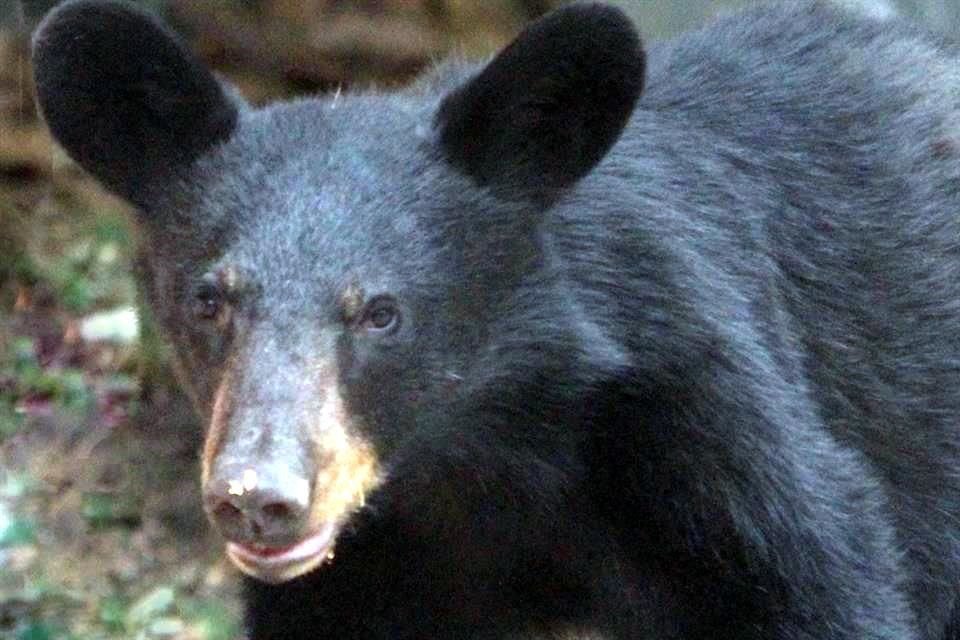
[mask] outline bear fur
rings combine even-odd
[[[881,22],[817,0],[762,6],[724,17],[698,31],[644,48],[629,21],[613,7],[575,3],[547,16],[486,64],[447,63],[404,91],[323,96],[253,108],[220,82],[157,20],[127,5],[107,0],[71,0],[54,9],[34,35],[34,61],[39,104],[54,136],[81,166],[138,208],[143,295],[174,346],[182,380],[208,427],[203,476],[208,511],[243,568],[250,639],[533,639],[944,640],[960,637],[960,63],[957,45],[894,18]],[[317,522],[335,532],[318,565],[295,575],[269,572],[270,554],[297,545]],[[251,507],[222,489],[241,469],[252,470],[274,491]]]

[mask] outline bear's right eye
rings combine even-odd
[[[195,294],[193,302],[193,312],[196,318],[205,321],[212,321],[217,319],[221,315],[224,304],[223,294],[218,288],[212,285],[205,284],[198,288]]]
[[[385,334],[394,332],[400,324],[400,312],[394,300],[388,297],[379,297],[369,304],[359,320],[359,327],[368,332]]]

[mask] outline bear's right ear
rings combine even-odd
[[[569,186],[592,169],[602,159],[621,134],[643,89],[645,61],[640,39],[627,16],[614,7],[597,4],[573,4],[557,10],[531,25],[470,81],[444,98],[435,118],[439,142],[448,160],[478,182],[517,193],[550,197],[557,189]]]
[[[234,98],[228,97],[218,81],[186,47],[155,18],[128,5],[108,0],[69,0],[52,10],[39,26],[33,38],[33,62],[39,106],[54,137],[77,162],[112,191],[147,209],[151,187],[161,184],[216,143],[228,139],[236,126],[239,112]]]

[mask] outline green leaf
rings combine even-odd
[[[138,503],[134,498],[124,494],[105,492],[86,492],[81,499],[81,514],[88,523],[95,528],[103,528],[119,526],[135,526],[139,524],[141,517]]]
[[[126,612],[128,603],[122,598],[118,596],[110,596],[100,601],[99,612],[99,619],[111,632],[122,632],[125,628]]]
[[[213,603],[203,603],[189,617],[192,622],[192,626],[203,640],[232,640],[240,635],[240,626],[236,618],[226,607]]]
[[[39,367],[38,366],[34,339],[27,337],[19,337],[13,340],[11,347],[11,352],[15,371],[19,371],[26,367],[33,368]]]
[[[168,612],[174,603],[175,595],[174,591],[171,587],[163,586],[151,591],[134,603],[127,614],[127,624],[132,627],[144,627],[154,619],[159,617]]]
[[[22,428],[24,420],[22,415],[16,411],[14,404],[7,398],[0,396],[0,441],[16,433]]]
[[[33,522],[25,518],[14,518],[4,523],[0,522],[0,548],[31,544],[36,541],[36,527]]]
[[[54,637],[54,632],[47,624],[40,622],[34,622],[20,628],[15,635],[16,640],[52,640]]]
[[[74,312],[82,312],[90,309],[95,299],[94,288],[90,280],[82,274],[71,274],[70,277],[66,278],[61,291],[60,296],[65,307]]]
[[[29,475],[22,473],[17,473],[9,472],[5,474],[0,474],[0,497],[15,499],[23,498],[25,496],[36,487],[36,480]]]
[[[161,638],[168,638],[181,637],[185,629],[185,625],[183,621],[177,618],[167,617],[162,617],[156,619],[150,623],[147,630],[151,636]]]
[[[59,375],[60,388],[58,390],[57,399],[64,408],[74,411],[83,411],[93,402],[93,395],[82,371],[77,369],[64,369]]]

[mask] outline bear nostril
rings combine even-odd
[[[214,519],[219,523],[226,524],[240,521],[244,518],[242,511],[234,505],[228,502],[224,501],[217,505],[213,512]]]
[[[265,505],[261,508],[262,513],[265,518],[266,522],[286,521],[291,519],[294,517],[293,512],[287,504],[280,502],[272,502]]]
[[[227,500],[220,500],[210,513],[211,519],[214,524],[221,534],[228,538],[236,540],[242,539],[249,534],[249,524],[243,512],[239,507]]]

